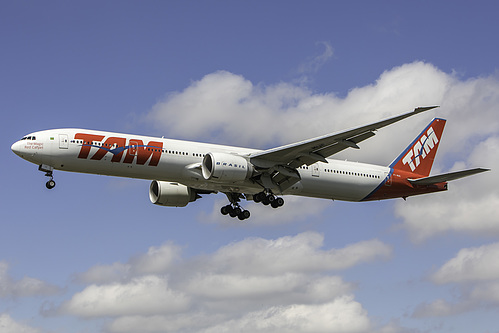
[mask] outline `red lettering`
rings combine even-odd
[[[105,142],[101,143],[105,136],[81,133],[77,133],[75,136],[75,140],[83,140],[78,158],[86,159],[89,155],[92,146],[98,148],[97,152],[90,158],[93,160],[101,160],[110,151],[113,155],[111,162],[120,162],[123,156],[123,152],[126,151],[125,157],[122,163],[132,163],[135,157],[137,165],[145,165],[149,159],[149,166],[158,166],[161,157],[163,146],[162,142],[151,141],[146,145],[144,145],[142,140],[131,139],[128,146],[126,146],[126,138],[114,137],[107,138]],[[96,144],[98,141],[99,145]]]
[[[75,135],[75,140],[83,140],[83,144],[81,147],[80,154],[79,152],[78,158],[82,158],[85,159],[88,157],[91,147],[92,142],[95,141],[99,141],[99,142],[105,137],[102,135],[95,135],[82,133],[78,133],[76,134]]]
[[[149,164],[151,166],[157,166],[159,162],[161,155],[163,146],[163,142],[158,142],[150,141],[147,145],[143,145],[143,140],[130,140],[130,145],[133,146],[133,149],[128,149],[123,163],[132,163],[135,156],[137,156],[137,164],[144,165],[148,160],[151,157]]]
[[[101,160],[106,154],[110,148],[113,155],[111,162],[120,162],[122,157],[124,148],[126,144],[126,139],[117,137],[109,137],[104,143],[103,145],[105,149],[100,148],[91,158],[93,160]],[[114,149],[116,149],[114,153]]]

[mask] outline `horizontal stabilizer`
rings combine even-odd
[[[458,179],[469,176],[486,171],[490,171],[490,169],[478,168],[474,168],[476,169],[472,169],[454,172],[416,179],[408,179],[409,182],[414,185],[430,185],[450,181]]]

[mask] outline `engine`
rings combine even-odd
[[[150,200],[153,204],[165,206],[176,207],[182,207],[186,206],[190,202],[195,201],[198,197],[196,192],[191,188],[181,184],[172,182],[152,181],[150,186],[149,193]]]
[[[233,182],[242,181],[249,178],[252,175],[253,167],[245,158],[241,156],[223,153],[209,153],[205,155],[202,164],[202,172],[203,176],[206,180],[223,181]]]

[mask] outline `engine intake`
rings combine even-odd
[[[242,181],[251,177],[253,171],[253,167],[245,158],[241,156],[223,153],[209,153],[205,155],[202,164],[202,171],[203,177],[207,180],[235,182]]]
[[[154,204],[163,206],[178,207],[184,207],[190,202],[195,201],[198,197],[196,191],[191,188],[184,185],[178,183],[159,181],[152,181],[150,187],[149,191],[149,195],[150,201]]]

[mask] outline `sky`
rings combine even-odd
[[[381,333],[498,332],[499,294],[499,95],[497,2],[493,1],[251,1],[2,1],[0,13],[0,90],[2,171],[0,253],[0,332],[69,332],[377,332]],[[253,215],[243,223],[220,215],[219,208],[228,202],[224,194],[208,195],[184,208],[159,207],[148,202],[149,181],[70,173],[55,172],[56,188],[47,191],[43,172],[10,152],[10,145],[32,131],[55,128],[74,127],[158,136],[266,149],[368,123],[430,104],[441,107],[390,126],[361,144],[361,149],[342,152],[334,158],[388,165],[434,117],[448,119],[432,174],[485,166],[493,171],[450,183],[448,192],[388,201],[355,203],[285,196],[285,206],[275,210],[251,202],[244,205]]]

